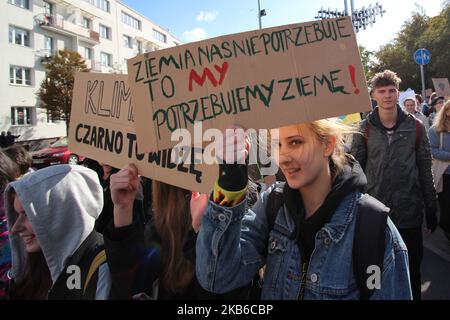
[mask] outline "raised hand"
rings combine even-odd
[[[111,197],[114,205],[114,223],[116,227],[120,227],[129,225],[132,223],[133,215],[133,205],[139,185],[138,169],[132,164],[130,164],[120,170],[118,173],[111,175],[110,182]]]
[[[246,132],[243,128],[235,125],[228,127],[225,131],[224,138],[222,144],[223,148],[222,159],[228,164],[236,163],[239,164],[245,164],[246,159],[249,153],[250,145],[250,140]]]

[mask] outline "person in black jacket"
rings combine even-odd
[[[0,135],[0,148],[5,148],[7,147],[7,143],[6,132],[4,131],[2,131]]]
[[[110,186],[110,175],[116,173],[120,170],[104,163],[100,163],[93,159],[86,158],[83,165],[97,173],[100,183],[103,189],[103,193],[104,205],[101,213],[95,223],[95,230],[101,234],[103,233],[108,224],[112,221],[113,217],[114,204],[111,199]],[[144,223],[150,219],[151,210],[149,209],[151,206],[151,200],[149,203],[148,197],[144,196],[143,192],[147,192],[151,196],[151,188],[148,190],[148,179],[141,179],[141,185],[136,195],[133,205],[133,213],[136,219],[142,223]]]
[[[6,137],[6,143],[5,147],[7,147],[11,146],[15,144],[15,140],[21,136],[19,135],[14,135],[10,133],[12,132],[8,131]]]

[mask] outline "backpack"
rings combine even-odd
[[[111,296],[111,289],[109,289],[111,280],[103,278],[99,281],[100,270],[101,266],[107,263],[107,259],[102,237],[97,232],[92,232],[71,257],[67,260],[66,267],[54,284],[49,292],[48,296],[49,300],[96,300],[99,282],[101,286],[101,292],[103,293],[107,290],[109,290],[108,296]],[[67,288],[68,279],[74,275],[73,271],[68,271],[68,266],[78,266],[81,272],[80,288]],[[91,253],[86,250],[87,246],[92,246]]]
[[[102,264],[106,262],[107,258],[105,249],[103,249],[97,253],[95,257],[92,261],[85,279],[83,287],[83,298],[91,297],[91,298],[95,299],[95,295],[93,291],[89,292],[88,288],[94,288],[94,286],[96,290],[96,283],[93,287],[91,281],[95,274]]]
[[[367,281],[370,275],[367,272],[369,266],[374,265],[379,266],[381,271],[383,268],[385,245],[385,236],[388,212],[382,207],[378,201],[366,194],[357,202],[359,207],[356,217],[356,221],[352,254],[353,258],[354,275],[357,282],[361,300],[369,300],[376,289],[369,289],[367,285]],[[283,189],[285,182],[277,183],[269,195],[266,210],[269,231],[273,229],[279,209],[284,205]],[[256,279],[252,280],[255,284]]]

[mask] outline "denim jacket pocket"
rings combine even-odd
[[[307,288],[309,288],[312,296],[307,295],[307,299],[328,300],[359,300],[359,290],[355,280],[353,278],[350,282],[345,285],[327,284],[316,285],[309,283],[307,284]]]
[[[264,277],[264,281],[265,285],[273,288],[277,286],[278,278],[282,273],[281,270],[285,264],[284,261],[286,258],[286,254],[288,247],[288,241],[287,237],[280,233],[274,230],[272,230],[269,235],[268,244],[268,253],[266,267],[266,272]]]

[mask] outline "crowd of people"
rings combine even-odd
[[[400,80],[394,72],[386,70],[375,75],[370,84],[376,106],[357,127],[346,125],[336,119],[325,119],[279,128],[278,154],[280,171],[276,183],[266,189],[245,162],[252,147],[242,128],[233,125],[224,136],[222,159],[233,160],[219,165],[219,175],[209,196],[142,177],[133,164],[118,169],[89,159],[83,165],[59,165],[33,171],[30,156],[22,146],[12,145],[0,151],[0,299],[274,299],[281,300],[362,299],[421,299],[421,276],[420,269],[423,253],[422,224],[432,233],[440,225],[450,242],[450,101],[434,95],[430,108],[422,109],[421,96],[398,103]],[[346,145],[352,135],[351,146]]]

